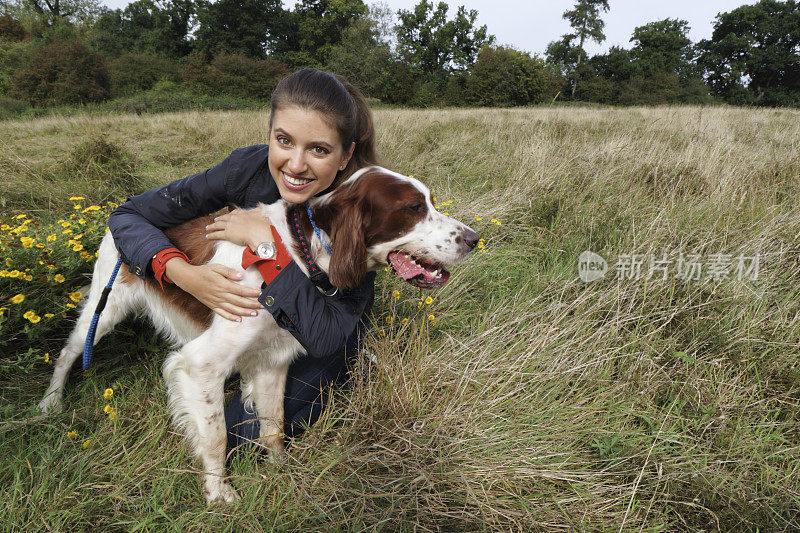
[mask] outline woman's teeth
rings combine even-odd
[[[297,178],[290,176],[284,173],[284,178],[285,176],[286,181],[294,185],[304,185],[308,183],[313,180],[308,179],[298,178]]]

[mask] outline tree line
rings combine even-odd
[[[688,22],[674,18],[651,22],[634,29],[630,48],[612,47],[608,52],[588,57],[586,44],[605,40],[603,16],[610,8],[608,0],[579,0],[563,14],[573,31],[550,43],[544,57],[498,44],[486,27],[476,25],[477,11],[460,6],[453,13],[445,2],[422,0],[412,9],[393,13],[385,4],[367,5],[361,0],[301,0],[289,10],[278,0],[135,0],[123,9],[108,9],[95,0],[0,0],[0,106],[26,105],[35,107],[108,101],[154,92],[236,97],[258,101],[267,99],[278,80],[292,70],[309,66],[340,72],[361,88],[367,96],[389,104],[420,106],[511,106],[565,100],[618,104],[696,103],[718,101],[739,104],[800,106],[800,3],[796,0],[765,0],[717,15],[711,39],[691,43]]]

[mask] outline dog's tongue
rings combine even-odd
[[[397,275],[406,281],[416,276],[425,274],[425,269],[419,265],[407,254],[400,252],[391,252],[388,257]]]

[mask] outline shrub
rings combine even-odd
[[[17,117],[23,114],[29,107],[26,103],[19,100],[14,99],[2,96],[0,96],[0,120],[4,120]]]
[[[26,67],[14,75],[10,95],[27,101],[34,106],[66,104],[79,104],[105,100],[109,95],[109,75],[103,56],[86,48],[79,40],[57,41],[33,51]]]
[[[12,17],[8,14],[0,15],[0,39],[3,39],[7,41],[22,41],[26,36],[25,28],[20,22]]]
[[[506,106],[523,105],[541,102],[547,98],[546,92],[550,83],[546,70],[545,62],[541,59],[509,47],[499,46],[484,46],[479,52],[466,84],[466,97],[470,103],[485,106]]]
[[[125,54],[109,62],[110,87],[112,96],[123,96],[150,89],[160,80],[180,81],[180,67],[176,62],[147,54]]]
[[[236,96],[266,100],[270,98],[272,92],[279,81],[289,73],[287,65],[272,59],[261,60],[250,58],[242,54],[221,53],[216,55],[209,65],[204,64],[201,57],[197,55],[190,58],[184,70],[183,77],[185,83],[189,86],[204,92],[214,95],[226,94]]]

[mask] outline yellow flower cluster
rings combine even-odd
[[[41,319],[41,317],[37,315],[36,314],[33,310],[28,310],[27,312],[23,314],[23,318],[27,319],[28,320],[32,323],[38,323]]]

